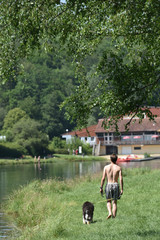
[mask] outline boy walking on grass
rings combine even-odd
[[[107,203],[107,208],[109,213],[107,219],[111,218],[111,215],[114,219],[116,217],[117,207],[117,199],[120,199],[120,195],[124,194],[123,193],[123,180],[121,167],[116,164],[117,159],[117,155],[116,154],[112,154],[110,157],[111,162],[110,164],[105,166],[103,171],[103,175],[101,181],[101,183],[100,192],[103,193],[103,187],[106,177],[107,183],[105,188]],[[120,188],[119,190],[118,178],[120,182]],[[121,192],[120,190],[121,188]]]

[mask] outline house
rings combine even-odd
[[[97,125],[93,125],[86,128],[83,128],[83,129],[70,132],[67,131],[66,133],[62,134],[62,138],[65,138],[67,143],[68,142],[74,137],[77,137],[82,141],[85,143],[89,143],[90,145],[91,146],[92,146],[96,144],[97,136],[96,138],[95,130]]]
[[[110,127],[110,129],[106,130],[104,129],[103,124],[104,119],[99,119],[98,124],[87,128],[88,130],[83,129],[79,131],[70,132],[68,136],[64,134],[63,137],[65,136],[66,138],[76,136],[93,146],[93,151],[92,151],[94,155],[106,155],[114,153],[121,154],[134,154],[155,153],[160,154],[160,108],[151,107],[150,110],[156,116],[154,121],[150,121],[148,117],[144,115],[144,118],[140,124],[139,122],[139,118],[135,116],[132,120],[130,124],[129,131],[126,133],[125,126],[128,122],[132,116],[124,116],[123,119],[118,122],[119,134],[117,134],[114,126]]]

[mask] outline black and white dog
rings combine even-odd
[[[86,203],[85,201],[82,207],[83,213],[83,223],[86,224],[90,224],[93,220],[94,205],[90,202],[86,201]]]

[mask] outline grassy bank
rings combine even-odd
[[[82,240],[121,239],[128,239],[132,240],[143,239],[159,239],[160,234],[159,225],[159,217],[160,213],[159,202],[159,191],[160,171],[156,170],[153,171],[141,169],[135,169],[133,170],[125,170],[124,175],[124,194],[118,202],[118,209],[117,218],[106,220],[107,214],[106,203],[105,198],[100,197],[99,190],[101,175],[95,175],[92,177],[89,176],[82,179],[77,179],[61,182],[54,180],[42,181],[44,182],[35,181],[19,190],[12,195],[4,207],[5,210],[16,225],[20,232],[20,236],[15,238],[18,240],[46,240],[59,239]],[[87,225],[83,225],[82,220],[82,211],[81,206],[85,200],[95,203],[94,223]]]
[[[84,157],[80,155],[67,155],[57,154],[52,158],[41,158],[41,163],[49,163],[57,161],[67,160],[72,161],[91,161],[95,160],[97,161],[101,160],[102,162],[103,158],[102,157],[88,156],[84,156]],[[34,158],[29,157],[25,157],[22,159],[0,159],[0,165],[6,165],[25,164],[35,163]]]

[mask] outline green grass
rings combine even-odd
[[[57,154],[52,158],[45,159],[41,158],[41,163],[49,163],[58,161],[62,161],[66,160],[71,161],[103,161],[107,160],[101,157],[89,156],[84,156],[84,157],[80,155],[67,155]],[[35,163],[34,158],[28,156],[23,159],[0,159],[0,165],[9,165],[22,164],[26,164]]]
[[[73,180],[59,182],[55,180],[40,181],[35,181],[13,193],[4,207],[5,210],[19,229],[19,237],[16,237],[17,240],[50,240],[55,239],[60,240],[64,239],[77,240],[97,240],[106,239],[115,240],[119,239],[123,240],[156,239],[160,239],[159,218],[160,214],[159,199],[160,195],[159,190],[160,174],[160,170],[138,169],[124,170],[124,194],[118,202],[118,210],[116,219],[112,219],[106,220],[107,215],[106,200],[100,196],[99,191],[101,175],[97,174],[93,176],[88,176],[82,179],[77,178]],[[90,201],[95,204],[94,223],[85,226],[82,222],[82,205],[84,201]]]
[[[61,159],[63,159],[71,161],[87,161],[85,160],[90,161],[96,160],[98,161],[102,161],[105,160],[103,161],[107,160],[103,157],[99,156],[85,155],[86,156],[78,155],[70,155],[56,154],[55,156]],[[109,162],[110,161],[110,157],[108,157]]]

